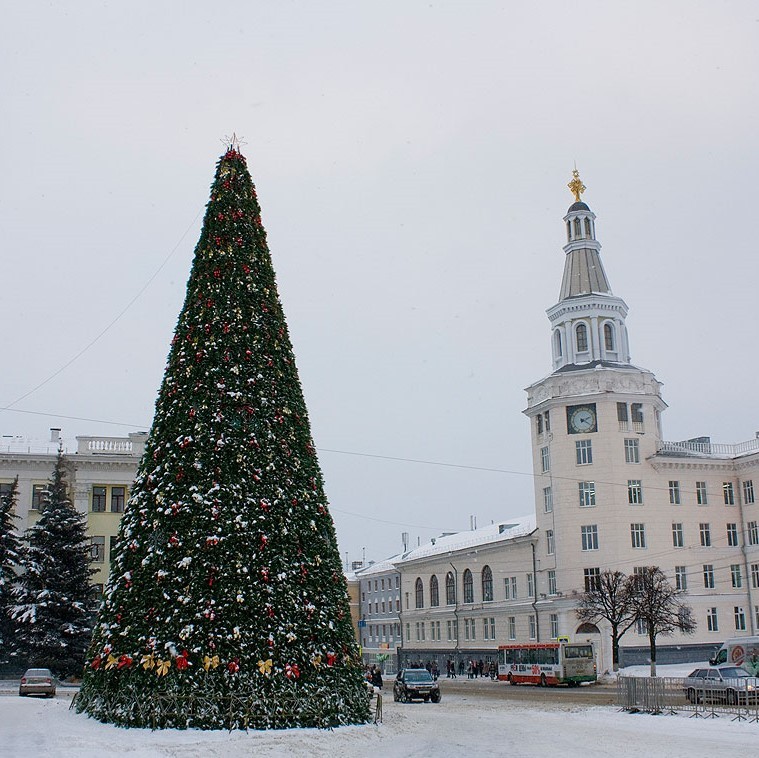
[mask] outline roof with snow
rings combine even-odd
[[[465,549],[488,546],[509,541],[530,535],[536,528],[536,521],[534,513],[506,521],[498,522],[479,529],[446,535],[432,540],[393,559],[395,563],[407,562]]]

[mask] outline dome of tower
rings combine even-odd
[[[587,204],[581,201],[577,201],[569,207],[568,212],[581,211],[590,211],[590,210]]]

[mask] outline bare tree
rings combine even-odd
[[[580,598],[576,612],[579,620],[588,623],[595,623],[601,620],[606,620],[611,625],[612,655],[613,671],[617,671],[619,667],[619,646],[621,637],[636,621],[636,611],[631,601],[628,578],[624,573],[607,569],[591,582]]]
[[[683,591],[672,586],[663,572],[657,567],[642,567],[628,578],[628,590],[634,607],[635,621],[642,624],[649,636],[651,676],[656,676],[656,640],[659,635],[669,636],[676,631],[686,634],[692,634],[697,627],[690,607],[682,601]]]

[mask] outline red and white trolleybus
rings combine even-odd
[[[551,643],[528,643],[503,645],[499,646],[498,679],[513,684],[527,683],[542,686],[554,686],[560,684],[576,686],[583,682],[594,682],[597,678],[594,649],[592,643],[549,642]]]

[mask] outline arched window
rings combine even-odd
[[[448,572],[446,576],[446,605],[454,605],[456,602],[456,590],[454,576],[452,572]]]
[[[473,577],[470,569],[465,569],[463,577],[463,603],[474,603],[473,584]]]
[[[430,606],[435,607],[439,606],[439,589],[437,576],[433,575],[430,580]]]
[[[581,238],[582,234],[582,230],[581,223],[580,219],[575,219],[574,224],[575,238]]]
[[[581,322],[576,328],[575,332],[576,336],[576,347],[578,353],[587,352],[588,350],[588,337],[587,326]]]
[[[481,579],[482,583],[482,596],[483,602],[491,602],[493,599],[493,581],[492,572],[489,566],[485,565],[482,570],[482,575]]]
[[[417,578],[415,585],[415,607],[418,609],[423,607],[423,583],[421,578]]]
[[[571,240],[571,223],[569,220],[567,223],[567,241],[570,242]]]
[[[585,235],[588,239],[592,238],[591,229],[591,223],[589,218],[585,218],[585,229],[586,235]]]
[[[615,341],[614,328],[611,323],[604,323],[604,333],[605,349],[610,352],[615,351]]]
[[[562,350],[562,346],[561,333],[558,329],[554,331],[554,349],[556,357],[561,357],[563,353]]]

